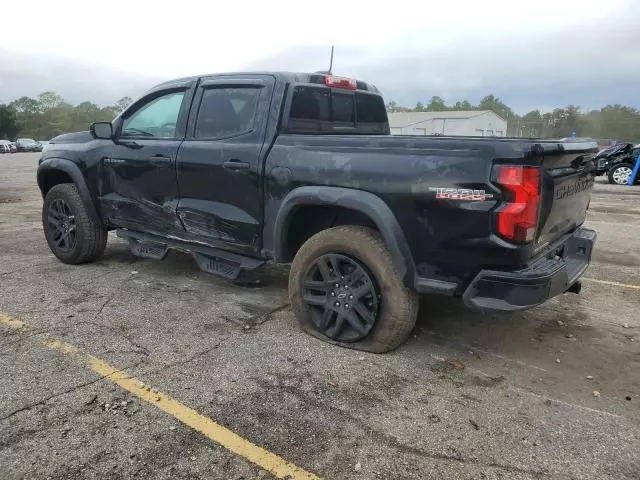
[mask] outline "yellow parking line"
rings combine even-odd
[[[1,323],[10,327],[18,329],[24,327],[24,323],[11,317],[7,315],[3,314],[0,313],[0,323]]]
[[[608,281],[591,278],[584,278],[584,280],[602,284],[620,287],[640,290],[640,285],[626,284],[612,281]]]
[[[49,348],[71,356],[76,360],[85,365],[97,374],[114,383],[141,399],[157,407],[198,432],[229,450],[241,456],[271,473],[278,478],[289,478],[293,480],[320,480],[317,476],[287,461],[275,454],[258,446],[211,419],[200,414],[196,411],[165,394],[157,391],[139,380],[70,344],[57,340],[47,340],[42,343]],[[0,323],[4,324],[13,328],[22,328],[24,323],[5,315],[0,315]]]

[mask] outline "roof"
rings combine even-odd
[[[452,111],[430,112],[396,112],[388,114],[390,126],[393,127],[405,127],[436,119],[468,119],[490,113],[505,121],[491,110],[476,110],[474,111]]]
[[[182,86],[186,84],[197,80],[201,78],[233,76],[238,77],[244,75],[271,75],[286,82],[293,83],[318,83],[312,80],[320,76],[329,75],[328,72],[313,72],[315,73],[305,72],[273,71],[241,71],[237,72],[226,72],[198,75],[185,77],[169,80],[154,86],[151,90],[162,88],[178,86]],[[346,77],[358,81],[358,89],[363,89],[373,93],[380,94],[379,90],[373,84],[351,77]],[[338,77],[342,77],[342,75],[336,74],[332,74]]]

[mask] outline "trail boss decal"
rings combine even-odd
[[[483,201],[493,199],[493,194],[486,193],[485,190],[458,189],[452,188],[448,188],[430,187],[429,190],[435,193],[435,198],[438,199],[459,200],[472,201]]]

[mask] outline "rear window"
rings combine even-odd
[[[378,95],[356,93],[356,105],[358,113],[358,123],[366,123],[379,124],[388,122],[386,109],[382,97]]]
[[[349,127],[355,128],[355,108],[354,95],[342,94],[337,93],[332,95],[333,109],[333,122]]]
[[[337,91],[326,87],[306,86],[296,86],[293,91],[290,112],[286,127],[286,131],[290,133],[335,133],[362,134],[389,134],[389,128],[386,110],[381,95],[359,92]]]

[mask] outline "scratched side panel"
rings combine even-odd
[[[146,231],[173,233],[184,230],[177,216],[176,211],[178,192],[175,165],[175,159],[180,141],[176,140],[137,140],[141,148],[133,149],[120,145],[113,145],[106,156],[101,159],[101,201],[103,214],[113,226],[129,228]],[[166,157],[168,161],[152,162],[156,155]]]
[[[295,187],[307,185],[330,185],[363,190],[376,194],[388,204],[402,227],[414,258],[418,274],[444,280],[467,279],[479,266],[479,260],[485,263],[513,265],[514,255],[520,262],[520,252],[510,253],[496,247],[491,241],[492,219],[491,211],[499,200],[501,194],[489,184],[490,170],[495,153],[493,142],[452,140],[435,142],[431,139],[406,137],[399,139],[392,137],[301,136],[285,135],[278,138],[266,162],[265,173],[265,238],[271,238],[272,225],[284,196]],[[441,187],[482,191],[488,193],[485,200],[435,199],[435,189]]]
[[[260,255],[262,222],[262,184],[261,180],[262,158],[266,132],[277,125],[277,120],[268,117],[274,88],[276,83],[274,75],[258,74],[243,74],[236,76],[219,75],[208,77],[207,81],[215,82],[221,88],[235,88],[236,82],[244,82],[245,88],[253,93],[256,107],[250,128],[229,138],[196,138],[197,108],[190,115],[187,135],[179,150],[176,165],[180,197],[177,212],[188,234],[202,242],[221,243],[226,249],[252,256]],[[200,105],[206,85],[199,89],[195,97],[195,105]]]

